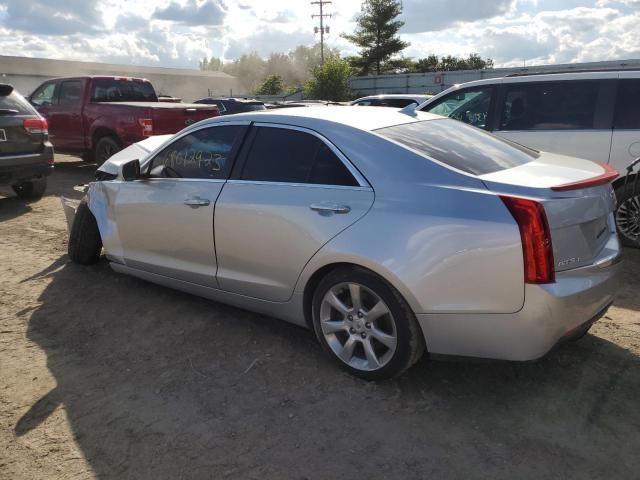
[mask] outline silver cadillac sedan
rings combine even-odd
[[[536,360],[561,341],[582,336],[612,303],[621,253],[613,218],[615,199],[609,182],[618,175],[613,169],[593,162],[531,150],[459,122],[426,113],[368,107],[327,107],[247,113],[205,120],[172,136],[154,137],[127,148],[103,165],[78,209],[70,233],[69,258],[86,265],[98,261],[103,250],[113,269],[142,279],[293,322],[312,329],[327,354],[350,373],[371,381],[398,376],[425,353],[517,360]]]

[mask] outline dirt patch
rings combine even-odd
[[[92,167],[61,156],[46,198],[29,204],[10,197],[0,199],[0,479],[114,478],[251,479],[542,478],[638,478],[640,442],[640,251],[625,250],[624,278],[617,303],[583,340],[565,345],[537,363],[422,361],[396,382],[366,383],[339,372],[324,356],[309,332],[287,323],[176,292],[112,272],[105,261],[91,268],[70,264],[66,256],[66,224],[57,194],[80,196],[70,188],[91,178]]]

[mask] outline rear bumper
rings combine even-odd
[[[51,174],[53,170],[53,165],[49,165],[48,161],[52,154],[50,149],[46,148],[44,152],[35,154],[11,156],[11,157],[6,156],[0,157],[0,185],[14,184],[26,180],[38,177],[47,176]]]
[[[428,348],[431,353],[521,361],[534,360],[544,355],[558,343],[575,335],[602,316],[613,301],[616,290],[621,256],[617,239],[614,235],[593,265],[558,273],[555,284],[525,285],[525,304],[519,312],[510,314],[417,314]]]

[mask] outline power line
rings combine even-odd
[[[325,5],[332,4],[332,1],[322,0],[319,0],[310,2],[311,5],[319,5],[319,14],[312,15],[312,18],[320,18],[320,27],[315,27],[313,32],[318,33],[318,29],[320,31],[321,45],[321,64],[325,63],[324,62],[324,34],[329,32],[329,26],[325,27],[324,24],[324,17],[332,18],[332,14],[325,14],[323,8]]]

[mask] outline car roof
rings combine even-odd
[[[306,108],[277,109],[240,113],[229,116],[216,117],[201,122],[197,125],[205,123],[218,123],[246,121],[265,123],[278,123],[309,128],[319,127],[328,123],[342,125],[366,131],[374,130],[391,126],[429,120],[441,119],[444,117],[424,112],[408,112],[391,108],[344,106],[318,107],[313,106]]]

